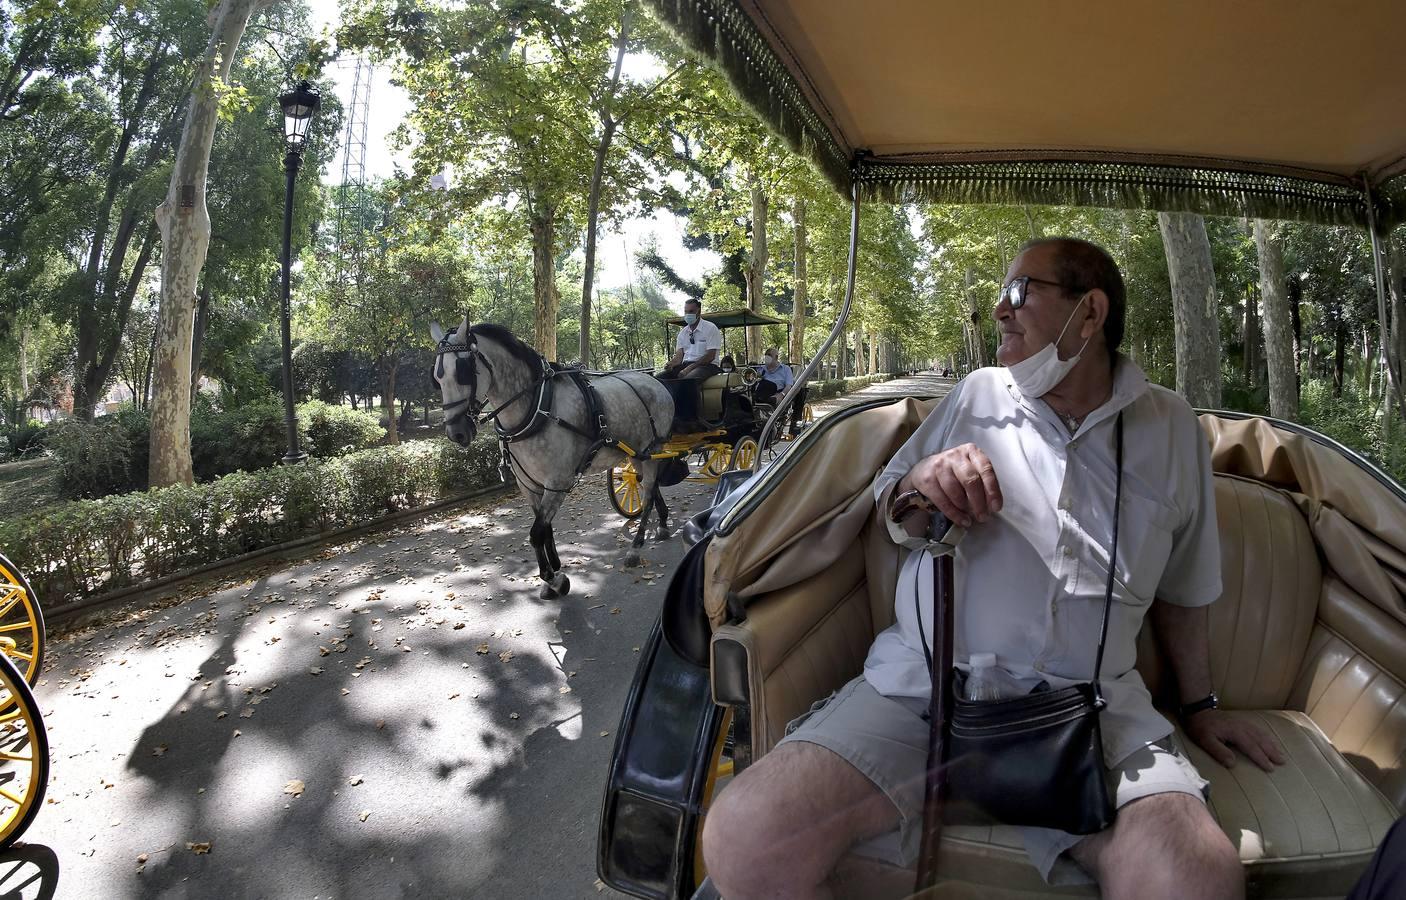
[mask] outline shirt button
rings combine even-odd
[[[1057,614],[1059,607],[1058,600],[1052,600],[1051,605],[1051,614]]]
[[[1069,545],[1064,545],[1062,552],[1066,558],[1074,556],[1074,548]]]

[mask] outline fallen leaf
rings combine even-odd
[[[298,797],[306,790],[303,780],[294,779],[287,782],[283,789],[283,793]]]
[[[516,720],[520,718],[519,713],[515,712],[510,712],[510,719]]]
[[[353,786],[357,786],[363,783],[364,779],[362,775],[355,775],[349,779],[349,784]]]
[[[610,610],[612,615],[617,615],[621,613],[621,608],[615,607]]]
[[[187,842],[186,847],[197,855],[209,854],[211,851],[212,842],[207,841],[205,842]]]
[[[461,622],[456,622],[453,626],[453,630],[460,630],[465,627],[465,623]]]
[[[254,715],[255,711],[252,707],[247,707],[239,713],[241,718],[250,718]]]
[[[514,657],[513,651],[509,650],[499,652],[498,657],[502,662],[508,662]]]
[[[485,655],[489,653],[490,649],[488,643],[484,642],[479,645],[476,650],[477,654],[481,655]]]
[[[609,735],[610,731],[601,731],[599,734],[600,737],[604,737]]]
[[[148,861],[149,857],[148,853],[143,853],[138,856],[136,861],[140,864],[144,864]]]
[[[322,674],[324,670],[322,667],[313,667],[310,669],[310,673],[315,676]]]
[[[366,822],[370,815],[371,815],[371,811],[365,810],[360,812],[358,817],[361,822]]]
[[[233,731],[233,737],[237,737],[241,736],[242,732],[241,730],[237,729]]]
[[[162,743],[153,748],[152,755],[159,757],[163,756],[165,752],[169,749],[169,745]]]

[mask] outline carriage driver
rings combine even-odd
[[[664,369],[656,376],[670,392],[675,402],[675,428],[691,426],[700,418],[699,404],[701,382],[721,371],[715,362],[722,345],[721,330],[714,324],[701,318],[701,302],[695,299],[685,301],[684,311],[685,327],[679,331],[676,342],[676,350]]]
[[[1029,859],[1050,884],[1097,881],[1105,898],[1240,898],[1245,881],[1237,851],[1206,809],[1206,782],[1173,743],[1171,723],[1157,712],[1134,666],[1138,629],[1149,612],[1176,676],[1183,730],[1212,757],[1228,767],[1240,752],[1266,771],[1285,760],[1274,739],[1251,723],[1217,708],[1210,675],[1207,606],[1221,594],[1219,545],[1207,442],[1184,398],[1150,383],[1134,362],[1116,352],[1124,330],[1125,298],[1122,277],[1105,250],[1084,241],[1051,237],[1027,243],[1010,266],[995,311],[1002,339],[997,355],[1004,368],[981,368],[964,379],[903,446],[873,484],[877,502],[886,513],[895,494],[915,488],[966,532],[957,550],[954,653],[960,667],[972,652],[995,652],[1010,693],[1067,686],[1092,677],[1106,582],[1115,479],[1114,428],[1120,411],[1124,420],[1123,484],[1115,587],[1101,684],[1108,704],[1101,716],[1104,757],[1119,813],[1109,830],[1083,837],[1047,829],[1021,828]],[[703,845],[708,870],[724,898],[829,896],[828,874],[848,850],[911,866],[917,861],[922,825],[930,685],[922,644],[934,645],[929,621],[919,625],[920,609],[931,610],[932,568],[924,551],[910,552],[899,573],[893,624],[872,643],[863,673],[788,727],[787,737],[722,791],[705,821]],[[896,543],[919,548],[926,516],[921,511],[888,529]]]

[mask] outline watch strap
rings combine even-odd
[[[1194,714],[1205,710],[1218,708],[1219,702],[1217,695],[1213,692],[1206,697],[1194,702],[1180,706],[1178,711],[1179,717],[1184,718]]]

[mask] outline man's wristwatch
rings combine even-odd
[[[1213,692],[1206,697],[1200,700],[1187,704],[1181,705],[1178,710],[1179,719],[1185,720],[1196,713],[1211,709],[1217,709],[1219,706],[1219,700],[1216,694]]]

